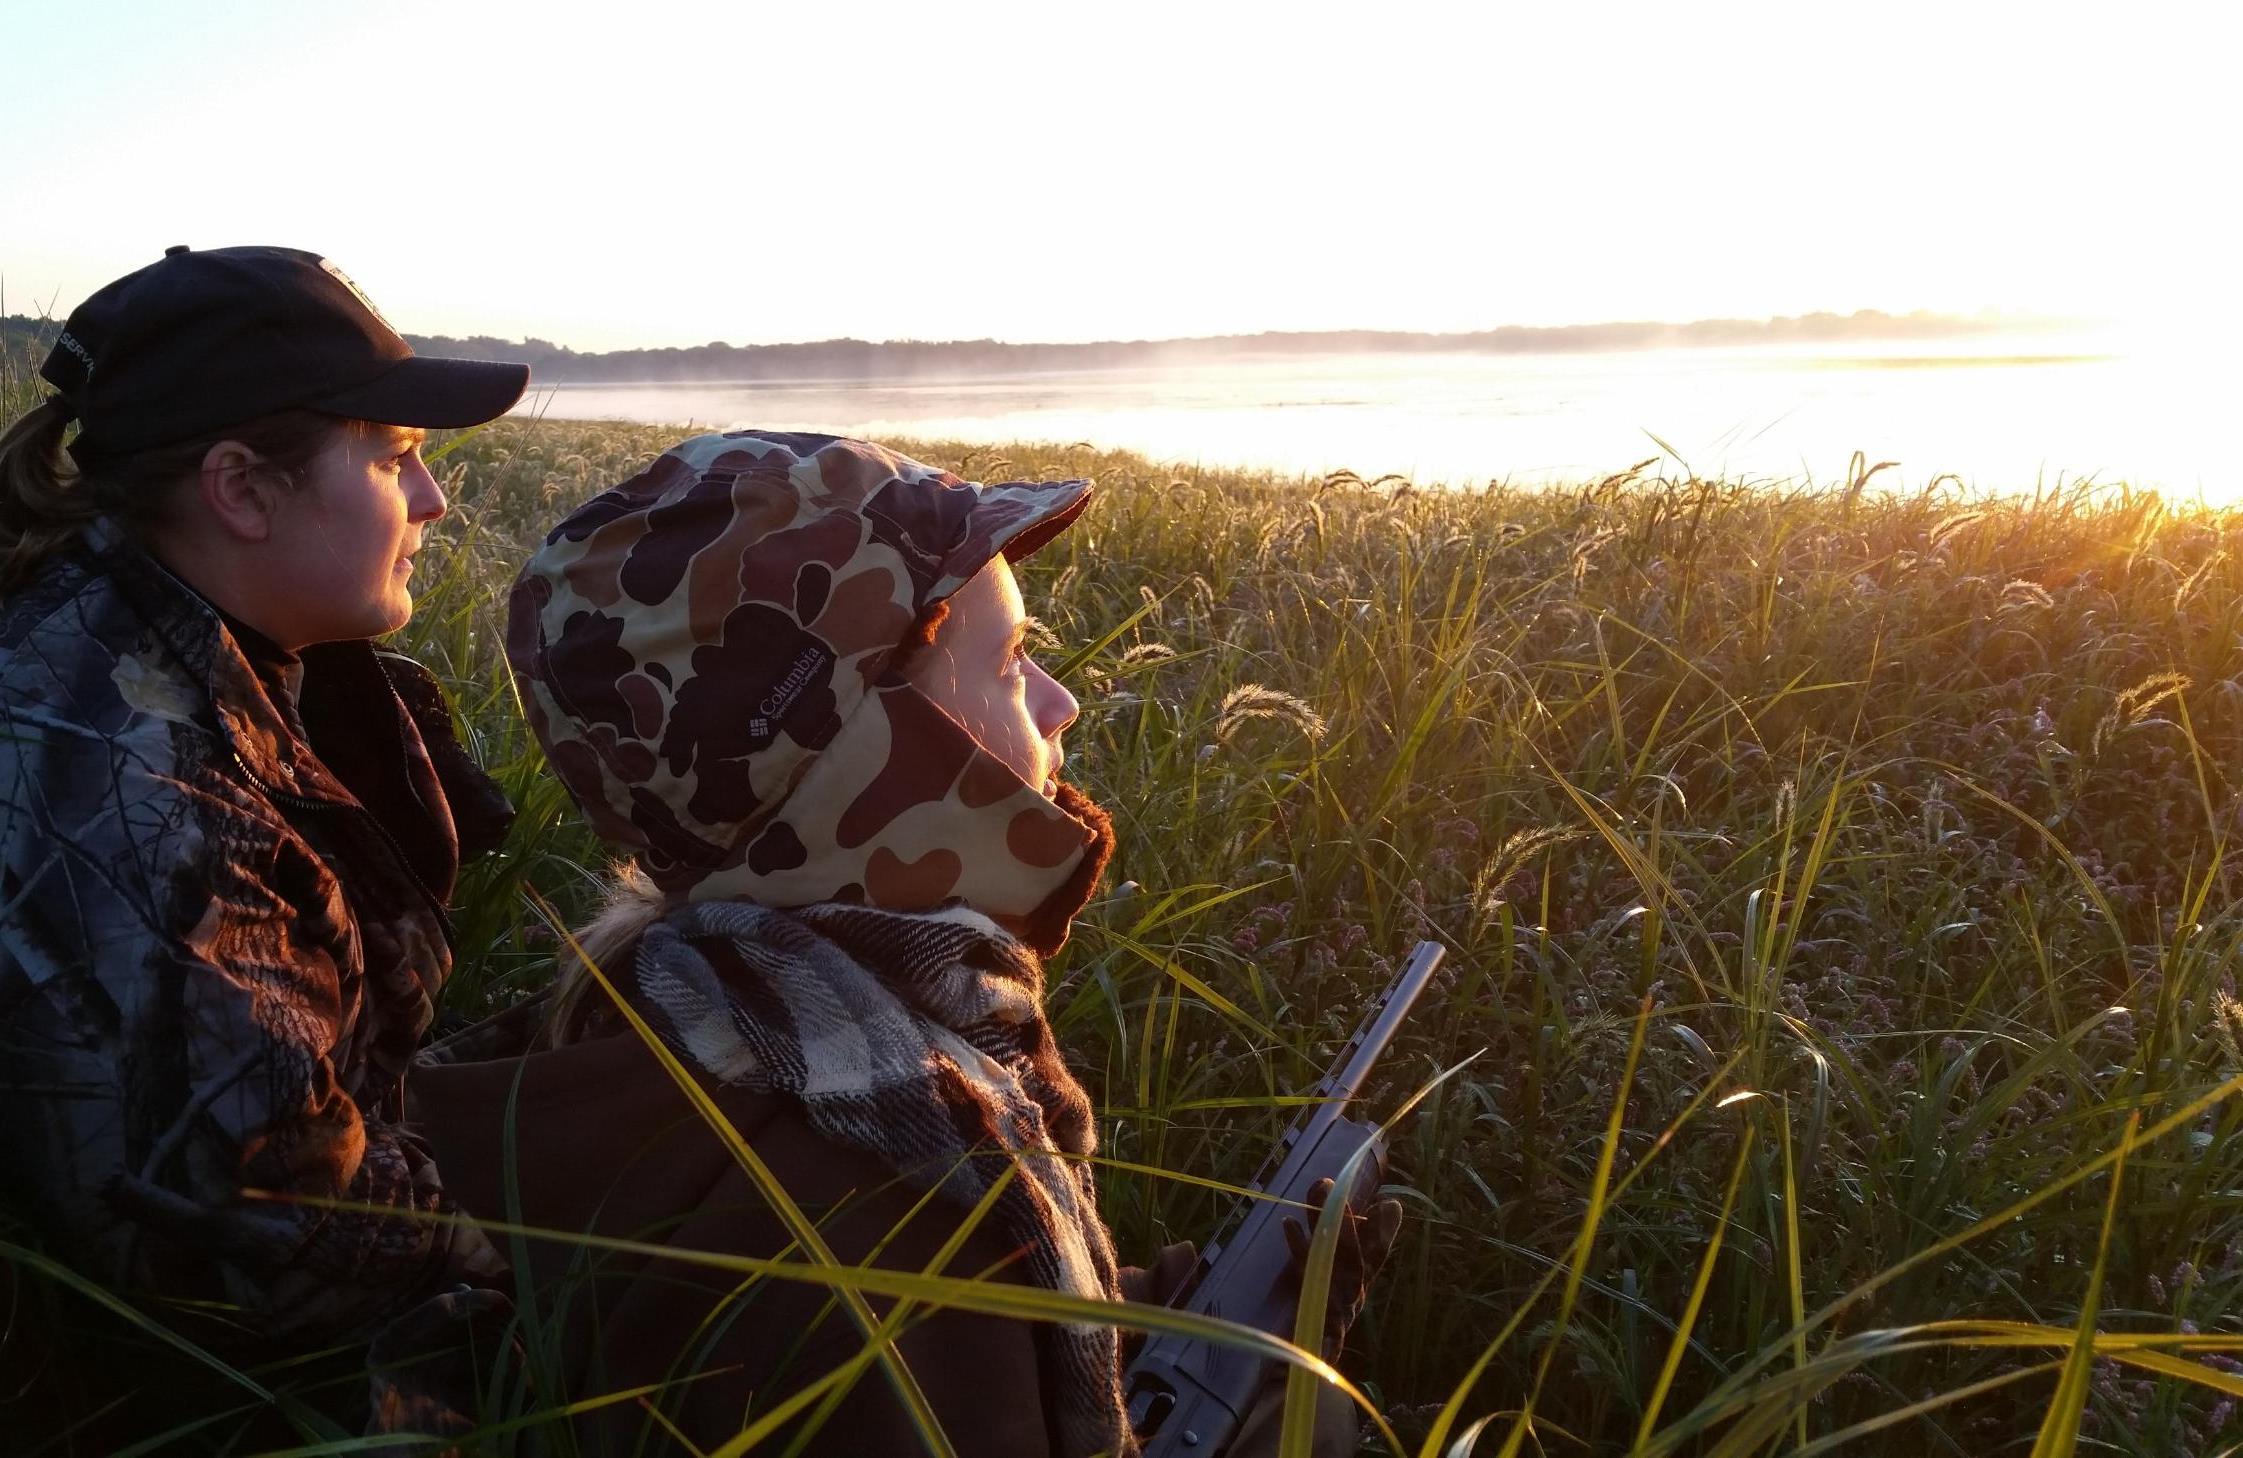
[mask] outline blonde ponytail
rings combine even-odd
[[[575,946],[562,945],[546,1035],[554,1047],[578,1041],[608,1005],[587,960],[612,983],[624,983],[642,934],[676,904],[656,887],[634,860],[614,863],[601,908],[591,922],[573,935]]]

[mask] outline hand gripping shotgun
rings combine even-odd
[[[1369,1145],[1350,1194],[1351,1203],[1375,1192],[1384,1177],[1385,1149],[1373,1125],[1343,1116],[1443,958],[1441,945],[1420,941],[1396,977],[1379,996],[1304,1111],[1284,1135],[1252,1186],[1255,1195],[1205,1249],[1172,1306],[1291,1337],[1299,1289],[1282,1223],[1320,1179],[1331,1178],[1337,1191],[1349,1160]],[[1150,1336],[1126,1374],[1127,1412],[1147,1458],[1211,1458],[1225,1450],[1261,1385],[1268,1362],[1242,1349],[1171,1335]]]

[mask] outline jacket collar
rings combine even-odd
[[[110,518],[90,523],[84,537],[100,570],[156,636],[199,695],[211,726],[225,741],[244,771],[266,792],[326,802],[349,803],[353,797],[320,762],[303,738],[293,708],[275,702],[213,605],[138,544]],[[360,645],[370,658],[371,645]]]

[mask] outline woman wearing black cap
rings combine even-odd
[[[419,358],[332,263],[295,249],[175,250],[93,295],[71,315],[41,374],[57,391],[0,436],[0,1205],[52,1256],[150,1306],[206,1350],[240,1364],[329,1344],[449,1351],[505,1298],[484,1288],[503,1267],[473,1229],[248,1199],[252,1189],[429,1212],[450,1208],[425,1146],[399,1125],[403,1074],[451,964],[444,908],[462,854],[503,836],[509,807],[454,741],[444,698],[425,671],[367,641],[407,621],[414,552],[446,501],[418,452],[424,430],[494,419],[520,398],[528,373],[521,365]],[[443,1429],[466,1399],[469,1366],[397,1367],[374,1378],[377,1427]],[[39,1387],[58,1411],[177,1422],[116,1362],[65,1372],[49,1363]],[[0,1338],[0,1368],[24,1372],[21,1330]]]

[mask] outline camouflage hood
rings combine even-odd
[[[1084,508],[1089,481],[974,484],[859,440],[746,431],[692,438],[564,519],[530,560],[512,591],[507,649],[525,708],[556,772],[609,844],[634,854],[662,890],[694,901],[738,897],[781,909],[834,900],[921,911],[955,898],[996,917],[1024,924],[1067,891],[1059,929],[1088,894],[1107,839],[1103,815],[1068,786],[1053,799],[1023,781],[902,676],[897,651],[917,621],[1000,554],[1016,560],[1041,547]]]

